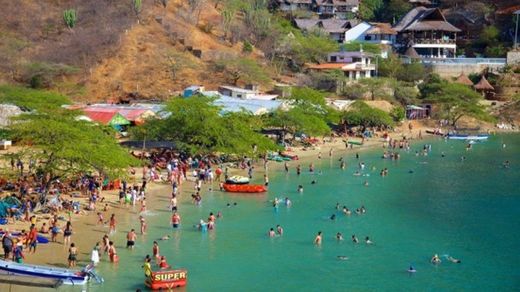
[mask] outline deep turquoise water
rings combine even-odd
[[[152,241],[166,234],[174,235],[170,241],[160,241],[161,250],[174,265],[188,268],[189,276],[187,291],[334,291],[361,290],[365,291],[438,290],[518,291],[520,287],[520,158],[520,135],[503,135],[492,137],[489,141],[477,144],[469,151],[465,150],[466,143],[459,141],[431,140],[432,150],[428,156],[415,156],[415,150],[423,148],[420,142],[413,145],[411,153],[402,152],[399,161],[381,160],[382,149],[360,152],[361,158],[367,165],[369,177],[353,176],[357,163],[353,151],[344,154],[349,167],[343,171],[339,169],[338,156],[331,160],[327,157],[315,162],[322,175],[311,175],[306,171],[298,178],[293,170],[288,176],[282,170],[272,171],[269,194],[261,196],[233,195],[219,192],[205,193],[201,208],[185,202],[179,206],[183,222],[182,229],[173,232],[169,225],[170,213],[166,211],[167,200],[162,208],[147,218],[150,227],[148,236],[139,238],[135,251],[124,250],[125,239],[122,232],[116,239],[121,261],[117,266],[102,262],[99,269],[106,281],[103,285],[90,287],[90,291],[129,291],[143,287],[142,258],[151,252]],[[225,217],[218,220],[216,230],[203,234],[192,227],[200,219],[220,210]],[[337,202],[352,209],[365,205],[367,214],[347,217],[334,209]],[[445,261],[436,267],[428,262],[434,253],[451,255],[462,260],[461,265]],[[287,208],[282,204],[276,213],[267,201],[286,196],[292,200],[294,206]],[[281,224],[285,231],[283,237],[267,238],[267,230]],[[371,246],[349,241],[353,233],[361,240],[368,235],[376,243]],[[312,242],[317,231],[323,231],[323,245],[317,248]],[[412,275],[405,272],[411,262],[418,272]],[[388,177],[379,177],[379,170],[385,167],[389,169]],[[339,243],[335,238],[336,231],[343,233],[345,240]],[[507,169],[501,166],[504,160],[511,160],[511,167]],[[298,184],[304,185],[304,194],[299,194],[296,190]],[[238,206],[227,208],[227,202],[237,202]],[[337,255],[346,255],[348,260],[338,260]],[[328,219],[334,212],[338,218],[334,221]],[[371,184],[367,187],[363,186],[365,179]],[[317,184],[310,185],[312,179],[317,179]]]

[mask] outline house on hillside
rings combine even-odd
[[[304,31],[312,31],[316,30],[325,32],[334,40],[340,43],[343,43],[345,39],[345,33],[357,24],[357,20],[346,20],[336,19],[330,18],[332,19],[296,19],[294,20],[296,27]]]
[[[321,18],[340,18],[345,19],[349,13],[356,13],[359,8],[359,4],[360,0],[275,0],[275,3],[279,10],[289,12],[300,10],[316,12]]]
[[[274,100],[278,97],[277,95],[263,94],[260,93],[257,86],[250,85],[245,88],[243,88],[232,86],[219,86],[218,91],[219,94],[225,96],[243,99],[268,100]]]
[[[344,42],[346,43],[351,42],[365,42],[369,43],[378,44],[381,46],[381,57],[386,58],[389,52],[391,52],[393,46],[396,40],[397,31],[394,30],[389,23],[376,23],[374,22],[370,23],[362,21],[351,29],[347,31],[346,30]]]
[[[359,0],[314,0],[315,4],[315,9],[318,14],[323,18],[328,18],[332,17],[341,18],[346,18],[348,13],[356,13],[359,9]]]
[[[449,23],[444,16],[439,8],[416,7],[407,13],[393,28],[397,33],[396,45],[402,53],[411,47],[421,58],[452,58],[456,56],[456,45],[457,35],[461,30]]]
[[[363,52],[362,50],[358,52],[339,52],[328,54],[328,63],[309,65],[307,68],[311,70],[320,71],[340,70],[344,72],[345,76],[349,78],[349,80],[357,80],[361,78],[370,78],[375,76],[376,67],[373,61],[375,57],[372,53]]]
[[[277,4],[279,10],[287,12],[299,10],[308,10],[308,11],[312,10],[313,6],[313,0],[276,0],[276,4]]]

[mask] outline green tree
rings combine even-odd
[[[357,101],[350,106],[350,108],[344,113],[343,120],[347,126],[362,126],[363,128],[370,127],[379,127],[381,126],[390,127],[394,125],[394,122],[391,116],[387,113],[379,109],[373,108],[361,101]]]
[[[320,35],[319,34],[310,32],[306,34],[296,34],[292,40],[291,49],[292,49],[291,56],[292,58],[297,64],[302,65],[309,62],[319,63],[325,61],[328,53],[338,51],[339,45],[328,37]]]
[[[480,41],[487,45],[493,44],[497,42],[499,38],[500,32],[500,31],[497,27],[493,25],[488,25],[490,26],[484,26],[480,34]]]
[[[476,92],[464,85],[456,83],[446,83],[436,92],[432,92],[427,96],[426,100],[437,105],[441,108],[437,112],[437,116],[448,120],[452,126],[456,127],[456,123],[464,116],[470,116],[478,119],[489,120],[489,115],[485,112],[484,107],[479,104],[479,101],[482,97]]]
[[[408,64],[403,64],[398,71],[396,76],[398,80],[410,82],[422,80],[426,77],[426,70],[423,64],[417,61],[413,61],[412,63]]]
[[[36,171],[43,186],[48,190],[53,181],[73,178],[85,173],[98,173],[113,178],[124,176],[126,168],[138,162],[116,142],[113,131],[106,127],[100,127],[84,121],[77,121],[73,118],[77,113],[62,109],[55,109],[50,111],[23,115],[17,118],[10,128],[12,139],[16,140],[18,145],[31,145],[20,152],[21,159],[31,159],[38,162]]]
[[[387,99],[389,96],[388,89],[392,87],[390,83],[394,81],[386,78],[363,78],[358,81],[361,86],[365,89],[365,92],[369,94],[371,100],[382,99]]]
[[[170,141],[175,143],[177,148],[192,154],[206,154],[220,152],[231,154],[249,154],[253,144],[257,145],[259,151],[277,149],[273,142],[256,132],[260,124],[258,120],[245,113],[231,113],[221,114],[221,109],[213,104],[214,99],[202,96],[196,96],[189,98],[174,98],[167,103],[166,111],[171,113],[166,119],[153,119],[132,131],[132,136],[137,139],[158,140]]]
[[[422,98],[426,98],[427,96],[431,96],[441,91],[441,89],[447,85],[447,81],[441,78],[438,74],[433,73],[428,75],[427,75],[426,79],[423,83],[419,85],[419,88],[421,95]]]
[[[364,0],[360,2],[359,7],[359,13],[362,19],[365,20],[376,20],[377,16],[380,14],[381,10],[384,6],[384,4],[383,0]]]
[[[402,67],[402,63],[399,57],[395,54],[389,54],[388,58],[384,59],[383,58],[379,58],[378,67],[378,72],[379,76],[392,78],[397,79],[397,77],[400,72]]]
[[[224,58],[220,59],[215,62],[217,69],[221,71],[227,75],[232,83],[236,86],[240,80],[241,81],[247,83],[254,82],[263,83],[267,83],[271,80],[268,74],[255,60],[248,58],[237,57],[232,59]]]
[[[384,10],[383,15],[383,20],[391,23],[395,23],[409,11],[411,10],[412,6],[408,1],[404,0],[389,0]]]
[[[23,87],[7,85],[0,85],[0,103],[10,103],[29,110],[44,111],[55,109],[71,102],[67,97],[51,91],[39,90],[25,88]]]
[[[401,106],[396,106],[391,110],[390,115],[395,122],[400,122],[404,120],[405,116],[406,113],[404,108]]]
[[[320,115],[310,114],[305,110],[298,106],[296,106],[287,111],[281,110],[275,111],[269,118],[266,124],[273,127],[277,127],[282,129],[284,133],[284,137],[286,132],[290,134],[294,137],[296,133],[304,133],[308,136],[321,136],[330,133],[330,128],[325,121]]]

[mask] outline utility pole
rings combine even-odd
[[[515,31],[514,46],[515,50],[517,47],[517,38],[518,32],[519,20],[520,10],[517,11],[513,13],[516,14],[516,27]]]

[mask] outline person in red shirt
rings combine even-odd
[[[38,233],[36,228],[34,224],[32,224],[30,228],[29,234],[28,237],[29,249],[28,251],[30,254],[32,249],[32,254],[36,252],[37,243],[37,239]]]

